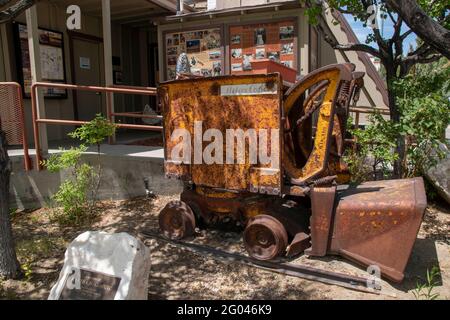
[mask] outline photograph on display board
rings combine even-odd
[[[208,50],[221,48],[221,41],[220,30],[214,30],[205,34],[204,32],[203,36],[204,34],[204,41],[206,42],[206,46]]]
[[[240,48],[238,49],[232,49],[231,51],[231,55],[233,59],[241,59],[242,57],[242,49]]]
[[[170,47],[168,47],[167,50],[167,55],[170,56],[174,55],[178,55],[178,47],[174,46]]]
[[[231,44],[241,44],[241,35],[239,34],[235,34],[237,35],[233,35],[231,38]]]
[[[294,67],[293,61],[291,60],[289,61],[282,61],[281,63],[287,67],[292,68]]]
[[[174,46],[178,46],[180,43],[180,41],[179,34],[175,34],[173,37],[173,44]]]
[[[231,65],[231,69],[234,73],[235,72],[243,71],[243,65],[240,63],[235,63],[237,64],[233,64]]]
[[[246,71],[251,71],[252,69],[251,61],[255,59],[254,58],[253,54],[245,54],[243,57],[243,70]]]
[[[273,61],[279,62],[280,60],[280,52],[276,51],[278,52],[268,52],[267,57],[269,59]]]
[[[210,52],[209,53],[209,59],[214,60],[222,59],[221,58],[221,51],[212,51]]]
[[[255,33],[254,42],[256,46],[262,46],[266,44],[266,29],[264,28],[257,28],[256,30],[255,28]]]
[[[214,76],[218,76],[221,75],[222,71],[222,66],[221,62],[214,62],[213,65],[213,74]]]
[[[187,53],[196,53],[200,52],[200,40],[190,40],[186,42],[186,47]]]
[[[284,26],[280,27],[280,40],[292,40],[294,37],[294,26]]]
[[[168,70],[168,78],[172,80],[176,78],[176,69],[171,67],[170,67],[166,70]]]
[[[176,65],[177,63],[177,56],[169,56],[167,62],[168,65]]]
[[[204,62],[197,57],[193,55],[189,58],[191,67],[204,66]]]
[[[266,57],[265,52],[265,48],[257,48],[256,50],[255,59],[265,59]]]
[[[294,53],[294,44],[292,43],[288,43],[286,44],[282,44],[281,47],[281,54],[284,55],[289,55]]]
[[[191,73],[194,75],[200,75],[200,76],[202,75],[201,70],[200,68],[191,68]]]
[[[210,69],[201,69],[201,72],[202,76],[207,77],[211,77],[213,75],[213,71]]]

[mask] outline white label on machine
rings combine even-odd
[[[278,93],[278,85],[275,83],[270,83],[270,87],[268,87],[268,83],[256,83],[252,84],[228,85],[221,85],[220,96],[236,96],[257,95],[273,95]]]

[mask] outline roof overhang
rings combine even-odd
[[[304,6],[298,1],[287,1],[285,2],[275,3],[259,5],[251,6],[246,6],[235,8],[231,8],[219,10],[213,10],[198,12],[185,13],[177,15],[167,16],[166,19],[169,22],[185,21],[202,20],[206,18],[212,19],[218,17],[236,16],[236,14],[243,15],[251,13],[266,12],[276,11],[283,10],[299,8]]]

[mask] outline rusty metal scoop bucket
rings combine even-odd
[[[401,282],[404,277],[404,272],[413,248],[424,214],[427,204],[425,189],[422,177],[408,180],[378,181],[364,183],[354,188],[348,187],[344,190],[338,190],[332,205],[337,209],[329,211],[331,206],[324,205],[323,194],[330,190],[319,189],[313,192],[312,198],[313,212],[311,228],[312,247],[309,254],[313,256],[322,256],[328,253],[342,256],[358,264],[366,266],[378,266],[383,276],[395,282]],[[322,207],[315,211],[313,207]]]

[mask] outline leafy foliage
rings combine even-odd
[[[416,289],[412,292],[417,300],[435,300],[439,298],[439,294],[433,292],[438,283],[437,279],[440,275],[439,268],[435,266],[431,269],[431,271],[427,269],[426,279],[426,283],[421,283],[417,282]]]
[[[107,138],[113,136],[116,130],[116,126],[100,114],[97,114],[94,120],[84,125],[77,129],[73,132],[68,135],[71,137],[77,139],[89,145],[97,145],[98,149],[99,149],[101,143]]]
[[[358,148],[356,152],[350,150],[346,159],[355,178],[359,182],[364,181],[361,172],[364,163],[371,163],[373,178],[378,168],[382,171],[384,177],[388,176],[389,170],[400,155],[395,153],[396,137],[401,136],[406,142],[404,166],[404,177],[413,177],[423,175],[425,171],[434,165],[441,155],[439,151],[439,143],[445,143],[445,131],[450,122],[450,65],[444,60],[434,64],[417,67],[411,74],[395,83],[395,90],[401,114],[400,122],[394,123],[385,119],[381,115],[376,114],[370,117],[370,124],[364,129],[349,130],[356,138],[358,142]],[[370,177],[371,173],[366,173],[365,177]]]
[[[60,154],[51,155],[47,161],[44,161],[44,165],[49,172],[55,173],[65,169],[71,168],[75,168],[78,164],[80,160],[82,153],[87,151],[87,147],[83,145],[77,148],[72,148],[68,150],[60,149]]]
[[[440,152],[439,143],[446,143],[445,138],[445,130],[450,124],[450,65],[446,59],[442,59],[440,62],[429,65],[418,66],[406,78],[399,80],[395,83],[395,87],[399,108],[402,115],[398,131],[406,140],[406,151],[405,176],[408,177],[423,175],[426,170],[435,165],[438,158],[444,156]],[[437,156],[432,156],[434,152]]]
[[[51,172],[58,172],[62,170],[67,170],[71,171],[71,177],[63,182],[60,186],[58,191],[54,194],[52,198],[59,207],[55,212],[54,217],[57,221],[64,225],[70,225],[79,223],[86,218],[89,206],[88,200],[89,190],[95,177],[95,173],[93,169],[90,165],[81,162],[82,153],[86,151],[86,147],[83,145],[77,148],[72,148],[66,151],[62,149],[60,154],[51,156],[48,160],[44,162],[45,167]]]
[[[101,171],[101,165],[95,167],[81,161],[81,157],[83,153],[87,151],[87,147],[83,145],[79,147],[66,150],[61,149],[61,154],[51,156],[48,160],[44,162],[44,166],[51,172],[58,172],[62,170],[70,171],[70,178],[62,182],[58,191],[52,198],[58,206],[53,217],[63,225],[70,225],[82,223],[93,216],[94,208],[96,204],[97,194],[100,185]],[[97,145],[98,156],[100,154],[100,144],[107,138],[115,134],[116,126],[99,114],[94,120],[82,126],[69,134],[70,137],[75,138],[90,145]]]
[[[377,113],[369,117],[370,124],[364,129],[357,128],[348,130],[355,138],[357,142],[357,149],[348,151],[345,159],[349,165],[353,178],[353,182],[358,183],[371,179],[377,179],[380,172],[383,178],[388,176],[391,170],[393,162],[397,159],[398,155],[393,152],[396,146],[395,139],[397,133],[395,127],[391,126],[389,121],[385,120],[382,115]]]
[[[417,173],[404,172],[404,168],[411,164],[406,158],[409,151],[405,151],[404,139],[405,121],[401,120],[403,114],[407,114],[397,101],[396,86],[397,81],[405,78],[416,65],[432,63],[442,57],[442,51],[436,49],[436,45],[433,40],[436,34],[432,30],[427,34],[421,33],[425,41],[418,41],[416,48],[411,48],[410,52],[404,52],[404,45],[407,38],[415,32],[407,27],[403,19],[395,10],[401,11],[394,1],[388,0],[372,0],[368,1],[358,0],[335,0],[321,1],[301,0],[306,6],[306,14],[309,18],[309,22],[314,25],[322,35],[324,40],[337,50],[346,51],[360,51],[368,53],[381,60],[385,74],[391,116],[390,123],[397,131],[397,136],[391,141],[395,141],[395,150],[397,158],[394,163],[394,176],[399,177]],[[319,22],[323,10],[337,11],[351,17],[356,21],[360,22],[363,26],[368,28],[368,36],[363,43],[351,43],[343,44],[338,42]],[[417,1],[427,16],[427,21],[432,21],[448,29],[450,24],[448,5],[448,0],[427,1],[423,0]],[[382,20],[387,20],[392,26],[392,32],[382,32],[378,25],[377,10]],[[416,100],[417,105],[422,104],[434,104],[436,100],[429,97],[422,97],[422,101]],[[426,143],[425,149],[429,149],[430,144]],[[421,114],[416,107],[417,117]],[[333,23],[340,24],[339,18]],[[417,152],[419,147],[423,149],[424,145],[418,145]],[[414,160],[415,164],[420,160]],[[410,116],[415,117],[411,112]],[[410,157],[417,157],[417,154]],[[438,107],[433,105],[433,109]]]

